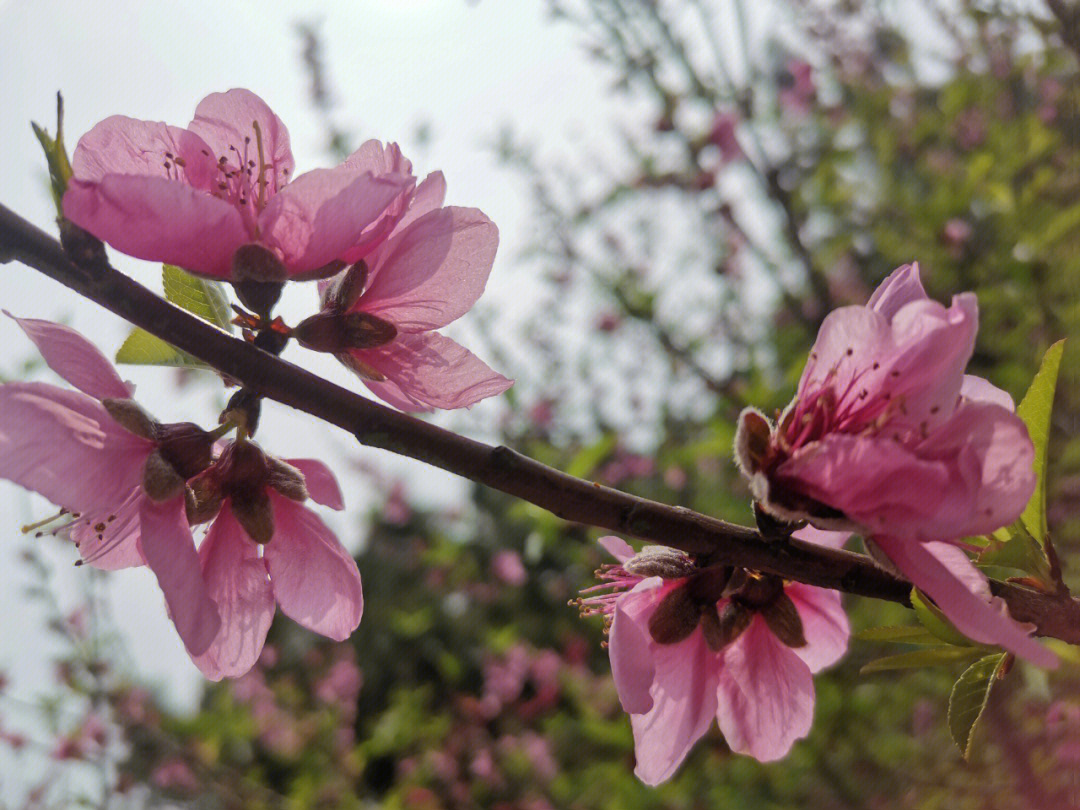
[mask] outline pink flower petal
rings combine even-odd
[[[408,209],[397,225],[395,233],[399,233],[425,215],[442,207],[445,199],[446,183],[444,176],[440,170],[428,175],[417,187],[414,192]]]
[[[926,300],[927,296],[920,277],[920,270],[918,262],[896,268],[873,293],[866,306],[881,315],[888,320],[892,319],[903,306],[913,301]]]
[[[598,540],[599,544],[610,554],[614,557],[621,563],[625,562],[634,557],[636,552],[626,541],[621,538],[614,536],[605,536]]]
[[[270,492],[275,522],[274,538],[263,550],[276,600],[285,614],[307,628],[338,641],[346,639],[359,624],[363,609],[361,579],[354,560],[320,519],[307,508],[276,493]]]
[[[814,702],[814,689],[810,668],[794,651],[783,644],[770,632],[761,616],[755,616],[750,626],[737,641],[725,649],[719,680],[718,722],[729,746],[735,752],[749,755],[762,762],[774,761],[786,755],[795,741],[806,736],[811,728]]]
[[[802,622],[807,645],[791,650],[815,673],[837,662],[846,653],[850,634],[850,625],[841,603],[841,596],[839,592],[796,583],[785,586],[785,593],[791,598]]]
[[[794,532],[791,537],[807,542],[829,548],[842,549],[853,533],[844,531],[828,531],[819,529],[813,526],[808,525],[803,528]]]
[[[663,581],[656,576],[640,581],[630,592],[620,597],[615,604],[609,636],[609,656],[613,679],[624,711],[631,714],[644,714],[653,708],[651,689],[656,674],[648,625],[648,621],[659,602],[670,589],[663,588]]]
[[[259,217],[261,241],[280,252],[282,260],[292,274],[301,274],[316,270],[332,262],[343,258],[347,251],[359,241],[364,231],[382,215],[389,204],[412,184],[412,178],[402,175],[389,175],[380,177],[339,166],[333,169],[317,169],[299,176],[271,199]]]
[[[144,496],[140,504],[140,548],[162,591],[171,617],[186,648],[193,657],[205,653],[221,628],[221,619],[203,578],[199,561],[185,513],[184,497],[180,495],[167,502],[157,503]]]
[[[126,432],[115,423],[99,402],[83,394],[42,383],[8,383],[0,386],[0,476],[42,495],[54,503],[81,513],[106,513],[120,506],[141,482],[143,465],[153,449],[152,443]]]
[[[80,139],[72,158],[73,178],[83,183],[97,183],[109,175],[126,175],[165,179],[209,191],[217,172],[215,158],[209,151],[206,143],[195,134],[163,123],[144,121],[121,116],[112,116],[98,123]]]
[[[498,229],[483,213],[475,209],[451,207],[433,211],[421,217],[399,233],[372,257],[373,280],[355,307],[388,320],[402,332],[421,332],[439,328],[459,318],[473,306],[483,291],[493,263],[498,243]]]
[[[971,562],[957,574],[958,558],[950,557],[948,567],[920,542],[875,536],[874,541],[905,576],[934,600],[945,615],[963,634],[981,643],[997,644],[1042,667],[1056,668],[1058,664],[1057,656],[1036,642],[1010,617],[995,610],[984,596],[973,593],[969,587]]]
[[[482,399],[502,393],[514,383],[494,371],[472,353],[449,338],[437,333],[400,334],[393,342],[377,349],[356,351],[358,357],[387,377],[385,382],[364,381],[366,385],[379,397],[404,410],[413,411],[431,408],[453,409],[469,406]]]
[[[717,686],[720,675],[719,656],[709,650],[700,631],[695,631],[690,637],[674,645],[652,645],[656,674],[652,690],[653,708],[645,714],[631,714],[637,764],[634,773],[647,785],[656,785],[670,778],[682,763],[695,742],[705,734],[717,713]]]
[[[132,392],[119,376],[111,364],[99,350],[76,331],[67,326],[43,320],[16,318],[5,310],[4,314],[12,318],[36,345],[49,367],[77,389],[97,399],[112,398],[129,398]]]
[[[995,404],[1011,412],[1015,412],[1015,404],[1011,395],[991,383],[987,380],[978,376],[965,374],[962,381],[961,394],[965,399],[976,402]]]
[[[159,177],[107,175],[98,182],[86,183],[72,179],[63,200],[64,213],[67,218],[120,251],[137,258],[174,264],[191,272],[215,278],[226,278],[230,275],[232,256],[236,249],[250,239],[239,210],[230,204],[184,184]]]
[[[138,543],[140,531],[139,509],[143,490],[139,487],[133,490],[125,502],[110,513],[85,514],[71,530],[71,537],[78,549],[83,562],[101,570],[114,570],[145,565]]]
[[[267,177],[272,189],[287,183],[294,168],[288,131],[284,124],[262,99],[246,89],[233,89],[223,93],[214,93],[203,99],[196,109],[195,116],[188,129],[202,138],[213,152],[213,161],[225,156],[230,165],[238,166],[241,161],[229,147],[235,147],[240,153],[244,164],[249,160],[258,161],[257,140],[253,123],[258,122],[262,135],[264,157],[270,167]]]
[[[194,664],[211,680],[241,676],[252,668],[260,655],[275,612],[274,598],[265,562],[258,555],[258,546],[249,540],[230,510],[226,507],[217,516],[201,545],[198,553],[207,589],[221,616],[221,629],[205,652],[193,658]]]
[[[297,468],[304,476],[307,489],[311,499],[320,504],[336,510],[342,510],[345,506],[342,493],[334,475],[327,465],[316,459],[287,459],[287,463]]]

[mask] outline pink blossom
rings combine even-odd
[[[212,680],[243,675],[252,668],[260,656],[277,604],[286,615],[305,627],[337,641],[345,640],[359,624],[363,608],[361,581],[355,561],[325,525],[303,502],[309,497],[323,505],[343,509],[343,499],[333,475],[323,463],[315,460],[281,461],[265,455],[253,442],[227,443],[216,463],[190,484],[197,503],[195,520],[213,520],[197,554],[210,596],[221,614],[221,629],[206,652],[192,658],[204,675]]]
[[[622,706],[631,716],[637,760],[636,775],[651,786],[669,779],[716,718],[731,750],[766,762],[784,757],[794,742],[809,733],[815,700],[812,674],[836,662],[845,653],[850,629],[838,593],[753,573],[714,568],[697,569],[685,555],[670,549],[646,548],[637,556],[624,541],[610,536],[600,541],[620,562],[604,571],[610,591],[588,595],[585,610],[610,616],[609,653],[613,676]],[[795,536],[836,547],[844,542],[848,534],[804,529]]]
[[[471,310],[485,288],[498,245],[498,229],[480,210],[442,206],[446,186],[440,173],[428,177],[411,196],[400,196],[375,229],[377,233],[341,255],[353,265],[330,281],[320,284],[321,312],[300,324],[294,332],[300,343],[311,349],[329,352],[361,377],[373,394],[405,411],[460,408],[505,391],[512,383],[459,344],[437,331]],[[391,165],[401,157],[371,145],[360,164],[367,168]]]
[[[725,165],[742,159],[744,154],[736,134],[737,127],[740,121],[739,116],[731,112],[723,111],[716,114],[713,120],[709,138],[719,151],[721,163]]]
[[[821,528],[853,530],[870,539],[917,586],[931,596],[962,632],[980,642],[998,644],[1043,666],[1053,666],[1057,658],[1028,637],[1028,633],[990,603],[986,581],[964,554],[939,542],[988,533],[1017,519],[1034,490],[1033,447],[1023,422],[1013,413],[1011,397],[985,380],[963,374],[973,351],[978,317],[975,295],[957,295],[948,308],[927,298],[915,264],[898,268],[875,292],[866,306],[848,306],[832,312],[824,321],[793,400],[774,426],[753,408],[742,412],[736,443],[737,460],[761,506],[783,520],[808,520]]]
[[[131,390],[99,350],[70,328],[43,320],[14,319],[40,350],[48,366],[79,390],[73,391],[38,382],[12,382],[0,386],[0,475],[63,506],[68,522],[50,531],[69,530],[85,562],[108,570],[147,563],[156,576],[181,639],[192,654],[204,652],[219,629],[220,620],[200,575],[197,554],[185,521],[184,480],[209,464],[211,438],[192,424],[163,425],[154,421],[130,399]]]
[[[779,83],[778,100],[781,107],[796,114],[805,114],[809,111],[816,92],[812,66],[804,60],[792,58],[787,63],[784,71],[781,75]]]
[[[527,581],[528,575],[519,554],[513,550],[505,549],[497,552],[493,555],[491,562],[492,574],[501,581],[512,586],[521,586]]]
[[[81,138],[72,158],[73,175],[63,201],[65,217],[114,247],[137,258],[170,263],[202,276],[236,281],[249,280],[268,282],[323,277],[337,271],[350,250],[379,239],[400,213],[403,195],[410,195],[415,182],[407,162],[391,160],[378,164],[369,158],[369,143],[335,169],[318,169],[293,178],[294,165],[287,128],[262,100],[248,90],[235,89],[203,98],[188,129],[118,116],[106,118]]]
[[[178,757],[174,757],[163,762],[151,774],[150,779],[159,788],[169,790],[196,791],[200,787],[198,779],[184,760]]]

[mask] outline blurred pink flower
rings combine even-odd
[[[498,244],[498,229],[480,210],[442,206],[446,186],[440,174],[430,176],[408,199],[400,197],[394,209],[395,217],[386,216],[378,237],[341,254],[352,266],[320,285],[321,312],[300,324],[294,332],[299,342],[311,349],[333,353],[342,363],[354,371],[376,396],[405,411],[461,408],[504,391],[513,384],[463,347],[437,331],[456,320],[472,308],[486,287]],[[386,164],[388,157],[372,146],[371,153],[360,165],[370,167]]]
[[[754,408],[742,412],[736,439],[736,458],[756,498],[767,511],[784,520],[807,520],[822,528],[855,531],[870,539],[917,587],[928,593],[963,633],[980,642],[998,644],[1043,666],[1054,666],[1057,658],[1034,641],[1017,623],[991,605],[986,580],[959,549],[940,542],[988,533],[1017,519],[1034,490],[1033,447],[1023,422],[1013,413],[1011,397],[983,379],[963,374],[973,351],[978,318],[975,295],[957,295],[948,309],[925,296],[916,264],[898,268],[874,293],[866,306],[843,307],[826,316],[794,397],[775,426]]]
[[[196,791],[199,787],[199,782],[188,765],[181,758],[172,758],[159,765],[151,774],[150,779],[157,788],[168,790]]]
[[[784,110],[797,114],[805,114],[810,111],[812,103],[816,95],[816,88],[813,77],[813,67],[807,62],[801,59],[791,58],[787,63],[779,81],[778,102]]]
[[[523,585],[528,580],[528,575],[519,554],[513,550],[505,549],[497,552],[492,556],[491,567],[493,575],[502,582],[515,587]]]
[[[355,708],[355,703],[363,682],[362,672],[353,659],[344,655],[332,664],[325,675],[316,682],[314,693],[317,698],[327,704],[339,705],[343,708]],[[351,657],[351,652],[346,655]]]
[[[591,600],[592,610],[610,615],[609,653],[613,676],[622,706],[631,716],[637,760],[636,775],[651,786],[669,779],[715,718],[731,749],[763,761],[780,759],[810,730],[814,701],[812,674],[838,661],[847,649],[849,627],[837,592],[751,574],[726,598],[731,581],[717,568],[695,571],[689,559],[670,549],[646,548],[639,556],[621,539],[609,536],[600,541],[620,562],[606,571],[615,590]],[[846,533],[822,532],[808,527],[795,536],[837,548],[848,538]],[[645,574],[650,570],[665,571],[665,576]]]
[[[245,674],[258,662],[277,604],[285,614],[306,628],[338,641],[346,639],[358,625],[363,611],[361,580],[355,561],[326,526],[303,502],[309,498],[335,509],[343,509],[343,500],[334,475],[318,460],[279,460],[265,455],[252,441],[227,443],[216,463],[191,483],[201,520],[214,520],[197,552],[208,590],[221,615],[221,629],[207,650],[192,660],[211,681]]]
[[[376,168],[363,148],[335,169],[318,169],[292,179],[294,165],[287,129],[261,98],[247,90],[235,89],[203,98],[188,129],[118,116],[104,119],[80,139],[72,159],[73,175],[63,201],[65,217],[120,251],[142,259],[170,263],[197,274],[220,279],[270,282],[321,277],[336,271],[348,251],[377,237],[415,183],[407,164]]]
[[[155,422],[130,399],[132,391],[98,349],[72,329],[45,320],[14,319],[40,350],[47,364],[79,391],[33,382],[13,382],[0,385],[0,475],[63,506],[70,519],[66,525],[84,560],[98,568],[111,569],[147,564],[156,576],[181,639],[191,654],[205,652],[221,623],[200,574],[196,552],[185,518],[184,481],[209,463],[212,439],[196,426],[187,424],[163,425]]]
[[[725,165],[740,160],[744,157],[744,153],[739,143],[736,132],[740,119],[737,114],[727,111],[717,112],[714,117],[709,137],[710,142],[716,146],[720,154],[721,163]]]

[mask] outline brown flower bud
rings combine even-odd
[[[208,467],[212,460],[213,436],[193,423],[171,423],[158,426],[157,438],[160,452],[163,458],[170,463],[179,475],[186,480],[200,473]]]
[[[298,469],[284,461],[273,457],[267,457],[269,468],[269,475],[268,484],[284,496],[297,501],[304,501],[309,497],[304,476]]]
[[[796,648],[805,646],[807,642],[804,634],[802,622],[795,605],[786,593],[781,592],[769,605],[761,608],[760,612],[772,632],[781,642],[790,647]]]
[[[738,638],[748,627],[753,617],[753,612],[734,603],[728,602],[719,613],[713,608],[704,610],[701,619],[702,630],[707,644],[712,651],[719,652]]]
[[[368,268],[365,262],[361,260],[331,280],[323,296],[323,304],[324,308],[343,312],[348,311],[359,298],[366,287],[368,276]]]
[[[327,310],[305,319],[292,332],[300,344],[312,350],[339,354],[351,349],[366,349],[384,345],[397,337],[397,329],[389,322],[365,312],[344,313],[333,310]]]
[[[216,517],[220,510],[223,498],[219,490],[214,486],[210,477],[203,475],[193,480],[185,490],[185,509],[188,522],[192,525],[198,525],[209,521]]]
[[[687,555],[675,549],[665,546],[646,546],[632,558],[623,564],[624,569],[631,574],[643,577],[659,576],[666,579],[671,579],[687,577],[694,572],[694,565]]]
[[[347,352],[335,353],[336,358],[355,373],[362,378],[377,382],[386,381],[386,376],[362,360],[358,358],[355,354]]]
[[[649,620],[649,630],[652,637],[658,644],[674,644],[688,638],[696,628],[700,620],[701,610],[685,586],[679,586],[668,593],[661,601]]]
[[[143,438],[153,440],[157,438],[158,423],[139,405],[133,399],[105,398],[100,402],[112,418],[127,431]]]
[[[234,496],[230,502],[232,512],[251,540],[259,544],[266,544],[272,539],[274,531],[274,520],[270,498],[264,488],[238,496]]]
[[[159,450],[154,450],[147,458],[143,471],[143,487],[148,496],[155,501],[165,501],[180,493],[185,484],[185,480],[168,461],[164,459]]]

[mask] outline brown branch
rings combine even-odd
[[[765,542],[756,530],[638,497],[567,475],[502,446],[493,447],[458,435],[373,402],[226,333],[180,309],[111,267],[100,249],[81,250],[80,240],[67,240],[78,263],[71,259],[59,242],[8,209],[0,205],[0,261],[17,260],[45,274],[127,320],[196,357],[259,394],[305,412],[348,431],[361,443],[416,459],[535,504],[565,520],[657,542],[695,554],[707,555],[712,563],[754,569],[820,587],[906,604],[911,585],[858,554],[828,549],[799,541]],[[1034,622],[1040,634],[1080,644],[1080,601],[1046,595],[1010,584],[994,583],[995,593],[1004,598],[1017,620]]]

